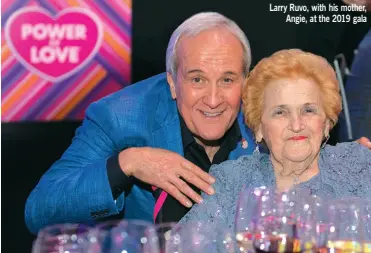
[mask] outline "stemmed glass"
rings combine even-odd
[[[159,253],[165,253],[166,251],[166,246],[175,238],[172,238],[172,230],[178,226],[177,223],[173,222],[169,222],[167,223],[163,223],[155,225],[155,230],[157,238],[156,237],[158,247],[159,249],[158,248]]]
[[[91,227],[85,225],[79,224],[58,224],[54,225],[48,226],[41,230],[40,231],[33,245],[32,253],[57,253],[61,252],[80,253],[85,253],[88,245],[91,233]]]
[[[130,220],[123,220],[118,223],[111,223],[103,224],[96,230],[97,234],[103,234],[103,238],[101,235],[100,245],[101,243],[100,252],[115,253],[157,253],[157,248],[156,233],[154,228],[152,224],[147,222],[142,221]],[[92,251],[88,253],[99,253],[97,252],[92,252]],[[99,248],[95,248],[98,250]]]
[[[276,190],[263,186],[261,187],[248,187],[242,190],[239,196],[236,213],[235,222],[235,238],[238,244],[240,252],[254,252],[252,245],[253,237],[255,229],[256,221],[256,217],[261,203],[261,199],[262,195],[263,195]]]
[[[228,227],[221,223],[215,222],[211,223],[193,222],[192,223],[180,224],[173,227],[165,232],[165,239],[162,245],[161,253],[235,253],[234,249],[233,236],[232,232]]]
[[[109,220],[96,224],[96,226],[92,229],[91,238],[89,244],[88,249],[86,253],[100,253],[109,252],[111,247],[111,231],[115,228],[119,226],[122,221],[123,220]]]
[[[371,252],[371,199],[366,199],[364,200],[363,201],[363,212],[364,230],[365,228],[364,237],[364,252]]]
[[[235,225],[236,239],[239,245],[239,252],[267,252],[279,250],[283,252],[295,251],[312,250],[314,246],[316,233],[316,226],[314,222],[315,214],[313,210],[316,203],[307,189],[295,188],[287,192],[278,192],[275,188],[262,186],[255,188],[247,188],[242,191],[239,197],[237,208]]]
[[[263,195],[261,198],[260,212],[258,213],[254,235],[253,246],[256,252],[315,252],[316,232],[316,225],[314,211],[314,202],[308,193],[299,189],[295,189],[287,192],[277,192]]]
[[[319,246],[320,251],[328,251],[333,252],[337,251],[346,252],[363,252],[363,245],[365,236],[364,217],[364,213],[362,200],[358,198],[344,198],[330,201],[327,206],[325,215],[327,220],[327,227],[325,231],[325,243]]]

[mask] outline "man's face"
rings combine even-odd
[[[244,80],[243,69],[243,48],[241,43],[232,33],[225,29],[218,28],[202,32],[196,36],[192,37],[182,37],[177,46],[177,54],[179,62],[175,81],[169,73],[168,78],[173,98],[177,100],[177,105],[182,116],[189,130],[195,135],[197,139],[203,143],[218,140],[223,137],[226,132],[232,125],[236,119],[240,108],[241,92]]]

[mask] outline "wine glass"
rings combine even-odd
[[[289,206],[289,204],[301,199],[310,197],[310,190],[303,188],[295,188],[283,194],[273,187],[260,186],[262,187],[255,187],[245,188],[240,194],[237,207],[235,223],[235,227],[236,239],[239,245],[239,252],[255,252],[253,241],[257,238],[254,236],[259,235],[260,231],[257,231],[257,222],[262,219],[262,215],[270,218],[274,217],[275,213],[278,209],[278,204],[287,202],[285,209],[280,209],[292,215],[294,206]],[[281,202],[276,201],[281,196]],[[295,207],[298,208],[297,204]],[[303,209],[304,214],[305,209]]]
[[[157,244],[159,248],[159,250],[158,248],[159,253],[165,253],[166,251],[166,246],[172,239],[172,230],[178,226],[177,223],[173,222],[170,222],[166,223],[162,223],[157,225],[156,224],[154,228],[156,233],[157,239]]]
[[[254,251],[258,253],[265,252],[315,252],[316,230],[315,216],[313,210],[314,206],[314,202],[307,190],[298,188],[285,192],[266,192],[261,195],[261,202],[259,206],[259,210],[257,214],[253,242]]]
[[[263,186],[261,187],[247,187],[242,190],[239,195],[237,206],[235,221],[235,238],[238,244],[240,252],[253,252],[252,242],[255,226],[255,217],[257,216],[262,195],[275,191],[275,189]]]
[[[91,237],[89,241],[89,245],[88,248],[87,253],[94,253],[109,252],[111,244],[111,230],[119,226],[122,220],[109,220],[96,224],[96,225],[92,230]]]
[[[326,252],[327,238],[326,232],[328,227],[327,206],[327,203],[329,203],[330,199],[328,196],[324,196],[320,197],[316,195],[311,195],[310,197],[312,201],[312,204],[310,208],[313,215],[315,234],[315,245],[317,249],[321,249],[326,251],[323,252]]]
[[[157,253],[157,246],[156,233],[154,228],[152,224],[147,222],[134,220],[124,220],[108,230],[110,231],[106,234],[105,239],[104,248],[105,252],[114,253]]]
[[[205,223],[199,222],[191,222],[193,223],[179,224],[166,232],[166,238],[164,247],[162,252],[167,253],[234,253],[233,233],[227,226],[222,223],[216,222]]]
[[[57,253],[61,252],[80,253],[85,253],[89,240],[91,233],[91,227],[86,225],[78,224],[71,224],[60,224],[48,226],[41,230],[40,231],[33,245],[32,253]]]
[[[371,252],[371,199],[365,199],[362,201],[363,205],[363,212],[364,232],[364,252]]]
[[[364,210],[362,210],[363,205],[361,199],[357,198],[343,198],[341,199],[333,200],[328,203],[327,210],[327,221],[328,223],[326,231],[326,247],[328,251],[363,252],[364,234],[364,223],[363,216]]]

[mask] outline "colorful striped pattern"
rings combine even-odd
[[[80,120],[84,118],[84,111],[90,103],[130,84],[131,75],[131,28],[132,6],[131,0],[1,0],[2,13],[1,20],[2,24],[1,59],[2,88],[1,93],[2,99],[1,112],[2,122],[31,121]],[[76,74],[60,82],[52,83],[27,70],[22,64],[15,59],[4,38],[4,27],[9,17],[15,11],[22,7],[36,6],[41,7],[54,15],[65,8],[72,7],[86,8],[97,14],[103,24],[104,33],[102,46],[92,61]]]

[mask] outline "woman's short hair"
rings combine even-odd
[[[288,49],[279,51],[268,57],[261,60],[249,74],[242,93],[243,106],[242,106],[246,124],[256,133],[260,124],[262,111],[264,90],[267,84],[272,81],[282,79],[288,79],[307,78],[313,80],[319,87],[321,91],[321,98],[324,105],[325,114],[330,121],[331,128],[337,123],[338,115],[342,109],[341,97],[339,91],[339,87],[335,72],[326,59],[320,56],[297,49]]]
[[[196,36],[200,33],[204,31],[210,30],[216,28],[226,28],[234,35],[238,38],[242,45],[244,54],[243,57],[243,65],[244,75],[247,76],[251,63],[251,54],[250,45],[248,40],[245,34],[235,22],[219,13],[215,12],[202,12],[192,16],[186,20],[175,30],[171,36],[167,49],[166,54],[166,71],[175,77],[179,61],[176,48],[179,41],[182,36],[187,36],[191,37]]]

